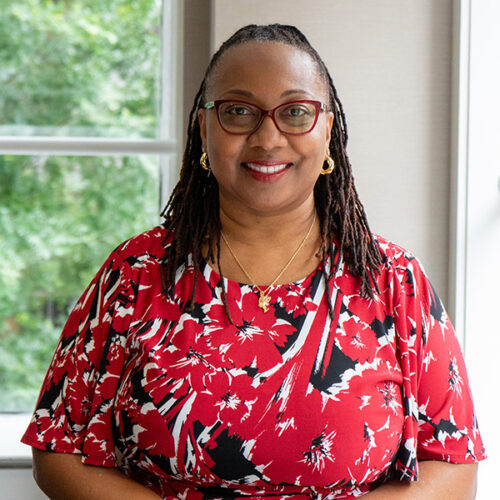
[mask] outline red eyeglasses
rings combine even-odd
[[[215,108],[219,123],[223,130],[230,134],[238,135],[251,134],[258,129],[266,116],[270,117],[280,132],[287,135],[303,135],[312,131],[317,122],[320,111],[326,111],[327,106],[319,101],[313,100],[299,100],[283,103],[270,110],[266,110],[254,104],[237,100],[217,100],[208,102],[204,105],[205,109]]]

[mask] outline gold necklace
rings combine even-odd
[[[275,284],[288,268],[294,259],[302,248],[310,234],[314,225],[316,218],[316,212],[314,211],[313,220],[306,234],[300,244],[291,257],[272,282],[264,289],[263,289],[257,285],[235,254],[222,230],[221,231],[221,235],[229,251],[241,269],[250,281],[252,285],[256,287],[259,292],[258,306],[265,312],[268,311],[271,298],[268,294],[269,289]]]

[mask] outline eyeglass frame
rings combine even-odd
[[[265,118],[269,116],[278,130],[283,134],[286,135],[298,136],[310,133],[316,125],[321,111],[327,111],[328,109],[327,105],[318,100],[294,100],[283,103],[269,110],[264,109],[257,105],[243,100],[227,99],[219,100],[208,101],[204,106],[205,109],[215,109],[219,124],[226,133],[233,135],[250,135],[257,131],[262,124]],[[283,131],[278,124],[274,116],[277,109],[286,105],[304,103],[306,103],[314,105],[316,112],[314,121],[310,129],[304,132],[298,132],[296,133]],[[256,125],[252,130],[245,132],[233,132],[226,129],[222,123],[219,113],[219,106],[228,102],[249,105],[259,110],[261,114],[260,118]]]

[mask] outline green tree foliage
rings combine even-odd
[[[111,250],[121,241],[157,223],[158,201],[157,158],[148,157],[56,157],[2,156],[0,160],[0,411],[31,411],[67,313]],[[101,135],[152,137],[156,135],[159,85],[161,2],[157,0],[24,0],[20,1],[0,0],[0,134]]]
[[[51,133],[80,135],[81,127],[86,127],[85,135],[97,135],[156,136],[158,97],[156,92],[160,71],[160,0],[154,0],[33,0],[0,0],[0,125],[5,126],[30,126],[47,127]]]

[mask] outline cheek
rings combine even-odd
[[[326,157],[326,145],[323,137],[318,134],[314,136],[307,137],[307,140],[303,140],[297,143],[295,149],[302,156],[307,159],[308,166],[319,173],[324,161]]]
[[[207,152],[210,159],[214,162],[224,162],[227,160],[234,161],[235,156],[238,156],[244,144],[244,140],[239,136],[232,136],[224,132],[218,127],[207,128]]]

